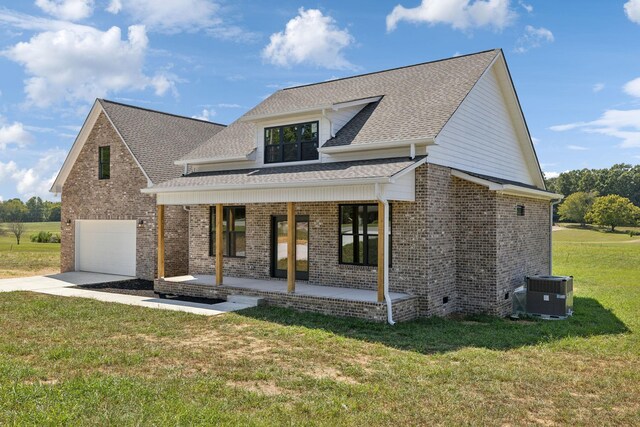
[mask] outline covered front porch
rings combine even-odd
[[[406,320],[416,316],[416,302],[407,294],[390,294],[389,274],[391,237],[390,206],[397,203],[397,213],[414,210],[415,190],[415,169],[425,163],[425,158],[395,158],[378,160],[309,165],[305,167],[289,166],[197,173],[145,190],[156,195],[158,230],[158,261],[156,291],[161,293],[224,298],[233,294],[259,296],[268,304],[341,316],[350,316],[383,321]],[[182,235],[189,239],[189,278],[167,278],[164,273],[165,251],[164,245],[165,209],[167,205],[183,205],[189,212],[189,230]],[[410,259],[398,256],[396,263],[400,268]],[[411,280],[409,276],[402,276],[408,284]],[[410,228],[395,228],[402,233]],[[400,286],[395,292],[405,292]]]
[[[220,285],[216,285],[216,275],[195,274],[175,277],[165,277],[156,280],[155,291],[160,294],[175,295],[188,295],[206,298],[226,299],[231,295],[243,295],[261,298],[267,305],[340,316],[357,317],[380,322],[387,320],[387,304],[378,300],[378,291],[371,290],[309,284],[304,281],[295,281],[295,293],[288,290],[288,282],[284,280],[265,280],[224,276]],[[396,292],[388,292],[395,321],[406,321],[416,317],[417,309],[417,298],[408,294]]]

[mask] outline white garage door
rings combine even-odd
[[[132,276],[136,276],[136,220],[77,220],[75,232],[76,240],[75,254],[76,270]]]

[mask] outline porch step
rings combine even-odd
[[[253,296],[239,295],[229,295],[227,298],[227,302],[241,304],[246,305],[251,307],[255,307],[263,303],[263,298]]]

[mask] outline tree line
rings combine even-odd
[[[640,206],[640,165],[633,166],[629,164],[620,163],[613,166],[607,169],[588,169],[574,170],[562,173],[557,177],[546,180],[548,190],[568,196],[577,192],[592,193],[598,196],[618,195],[628,199],[636,206]]]
[[[561,174],[557,177],[546,180],[548,190],[562,194],[566,197],[559,206],[557,212],[560,219],[566,221],[577,222],[584,226],[588,223],[610,227],[613,232],[617,226],[632,226],[640,223],[640,165],[617,164],[608,169],[585,169],[569,171]]]
[[[44,222],[51,221],[53,222],[61,220],[61,202],[44,201],[39,197],[32,197],[25,203],[18,198],[10,199],[6,201],[0,202],[0,223],[5,222],[13,223],[20,222]]]

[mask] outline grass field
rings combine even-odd
[[[429,319],[390,326],[261,307],[215,318],[29,293],[0,293],[0,424],[57,425],[62,424],[167,425],[265,425],[278,424],[307,425],[640,425],[640,244],[618,240],[618,236],[583,230],[554,232],[555,274],[574,274],[576,283],[575,315],[567,321],[511,321],[488,317],[473,317],[459,320]]]
[[[15,236],[9,230],[9,224],[0,223],[0,229],[5,231],[0,233],[0,278],[5,278],[29,276],[60,272],[60,244],[50,243],[34,243],[30,242],[30,236],[41,231],[47,231],[56,234],[60,234],[60,222],[42,222],[40,223],[25,223],[25,231],[22,236],[20,245],[16,244]]]

